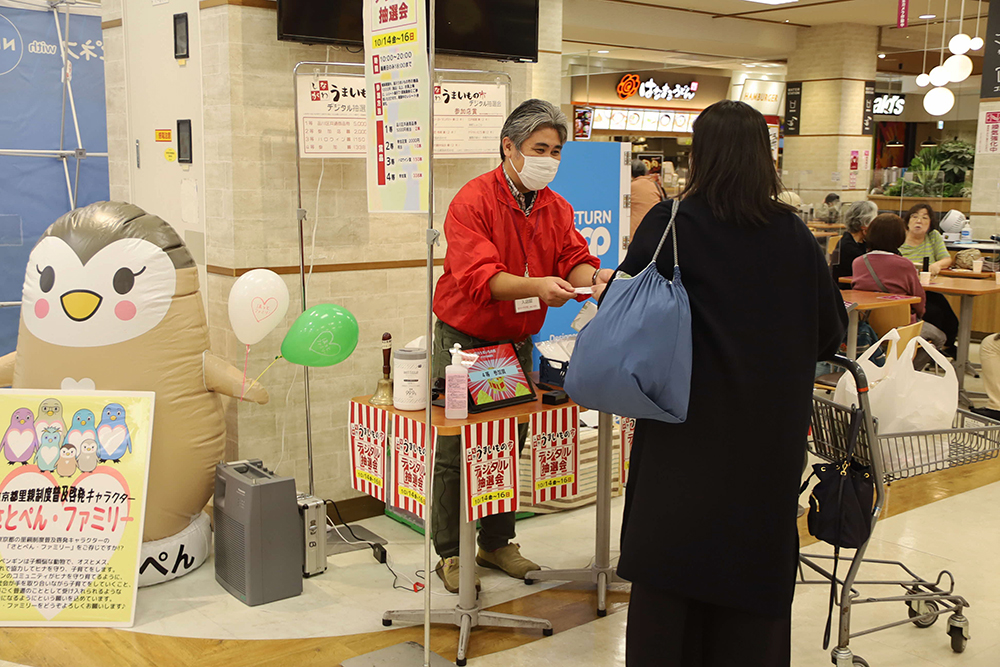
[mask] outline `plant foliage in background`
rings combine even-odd
[[[926,147],[912,160],[907,175],[909,179],[901,179],[886,189],[885,194],[889,196],[916,197],[971,197],[971,188],[965,185],[967,174],[973,167],[975,158],[974,146],[966,142],[955,140],[936,146]]]

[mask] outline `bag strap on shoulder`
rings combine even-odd
[[[653,257],[652,263],[656,263],[660,252],[668,234],[673,232],[674,267],[679,267],[679,262],[677,252],[677,238],[675,221],[679,206],[679,199],[673,199],[672,211],[670,220],[660,240]]]
[[[875,272],[870,262],[867,254],[862,256],[864,262],[871,276],[875,280],[876,285],[880,292],[888,292],[888,291],[883,284]]]

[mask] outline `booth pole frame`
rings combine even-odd
[[[607,616],[607,591],[610,583],[629,583],[617,575],[610,562],[611,516],[611,496],[613,480],[613,415],[600,412],[598,424],[598,458],[596,510],[596,539],[594,564],[586,568],[558,570],[536,570],[528,573],[525,577],[525,582],[530,585],[538,581],[562,581],[592,583],[596,584],[598,596],[597,615],[601,617]]]
[[[108,152],[88,152],[83,146],[70,78],[67,74],[69,70],[67,52],[69,36],[69,3],[63,0],[49,4],[58,34],[63,67],[62,72],[62,99],[59,149],[0,149],[0,156],[56,158],[62,162],[66,182],[70,211],[76,208],[81,161],[89,157],[108,157]],[[69,100],[77,145],[75,150],[65,150],[66,101]],[[71,181],[67,159],[72,156],[76,158],[75,169],[75,178]],[[60,26],[58,8],[61,4],[64,8],[65,20],[65,30]],[[98,4],[77,2],[82,6],[100,8]]]

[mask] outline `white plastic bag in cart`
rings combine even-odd
[[[944,372],[942,376],[916,371],[910,363],[899,363],[893,368],[892,387],[895,397],[891,410],[883,414],[872,411],[879,419],[878,434],[905,433],[917,431],[937,431],[951,429],[958,409],[958,380],[956,371],[944,355],[923,338],[918,336],[911,340],[900,358],[906,360],[913,359],[918,344]]]
[[[883,408],[883,404],[891,400],[890,392],[885,392],[877,389],[884,383],[898,363],[896,351],[896,346],[900,338],[898,331],[894,329],[887,333],[875,344],[870,346],[856,361],[864,372],[869,386],[869,401],[873,416],[878,416]],[[857,392],[854,378],[849,372],[845,372],[838,382],[833,399],[836,404],[847,406],[858,406]],[[889,342],[889,347],[886,353],[886,361],[884,366],[880,367],[874,364],[871,360],[872,356],[878,351],[884,342]]]

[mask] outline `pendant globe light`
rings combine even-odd
[[[915,84],[922,88],[928,86],[930,83],[930,78],[927,73],[926,66],[929,28],[930,19],[926,19],[925,28],[925,39],[922,68],[921,73],[916,77]],[[930,11],[931,1],[928,0],[927,5],[927,10],[926,15],[930,17]]]
[[[976,32],[976,36],[970,40],[970,51],[977,51],[983,48],[984,44],[984,40],[979,35],[982,0],[977,0],[977,11]]]
[[[965,0],[962,0],[959,23],[959,33],[952,37],[949,43],[949,49],[953,55],[963,55],[969,51],[971,47],[971,37],[963,32],[964,12],[964,8]],[[945,17],[945,26],[947,21],[947,14]]]
[[[943,66],[951,82],[958,83],[963,81],[969,78],[973,71],[973,62],[967,55],[962,54],[950,56],[945,62]]]
[[[928,113],[935,116],[940,116],[946,114],[953,108],[955,100],[954,94],[948,89],[944,87],[950,80],[948,72],[944,67],[944,59],[945,39],[947,30],[948,0],[945,0],[944,18],[939,65],[933,68],[929,74],[930,82],[934,87],[924,95],[923,106]]]

